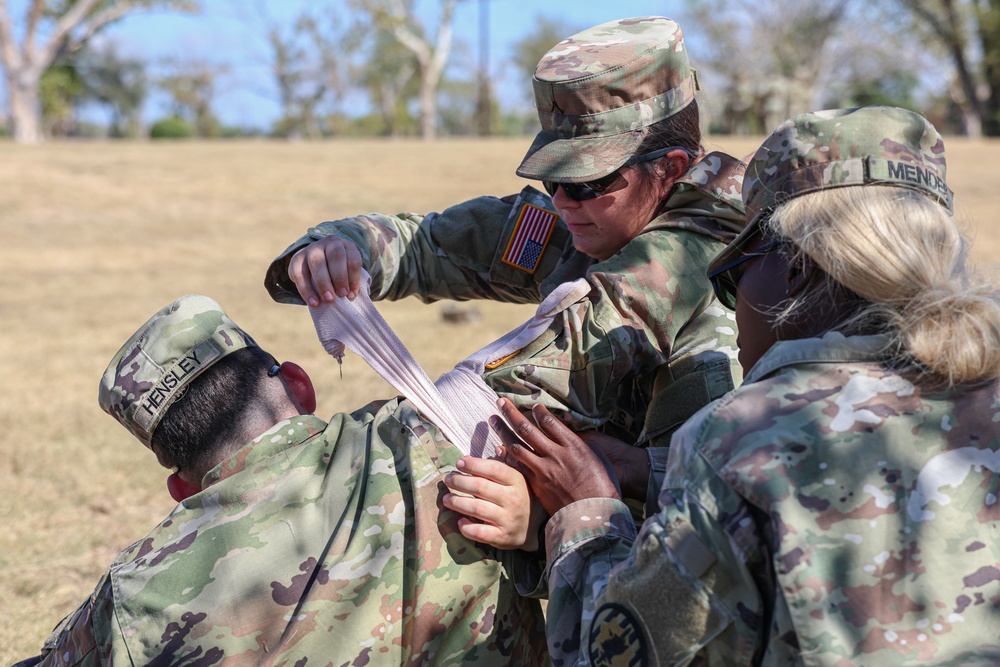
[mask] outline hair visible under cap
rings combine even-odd
[[[703,150],[701,143],[700,113],[697,100],[692,100],[689,104],[675,114],[646,128],[646,135],[636,152],[637,155],[651,152],[673,146],[677,146],[687,151],[693,158],[699,155]],[[639,163],[635,166],[647,174],[652,173],[658,160],[651,162]]]
[[[701,144],[700,115],[696,99],[674,115],[652,125],[646,129],[646,135],[635,154],[639,155],[674,146],[684,149],[691,157],[691,164],[703,151]],[[655,160],[637,163],[633,168],[637,170],[643,180],[660,178],[662,173],[661,166],[663,158]],[[663,212],[661,207],[657,214]]]
[[[152,435],[151,442],[162,458],[164,464],[183,470],[196,470],[211,458],[221,454],[220,448],[235,440],[241,440],[248,415],[259,408],[268,369],[275,363],[272,355],[257,347],[250,347],[233,352],[217,362],[191,383],[183,397],[177,400],[167,411]]]
[[[967,270],[966,243],[953,217],[938,203],[919,192],[902,187],[873,185],[828,189],[800,196],[777,207],[765,225],[774,234],[787,238],[826,272],[828,279],[811,284],[778,315],[789,319],[806,303],[842,286],[860,297],[858,310],[834,328],[846,334],[888,333],[893,336],[900,362],[914,359],[929,372],[951,385],[993,378],[1000,375],[1000,295],[994,282]]]

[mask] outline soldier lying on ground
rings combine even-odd
[[[698,412],[673,438],[659,513],[645,522],[640,533],[592,450],[540,407],[533,414],[542,433],[508,403],[503,413],[534,452],[508,438],[508,454],[523,465],[532,489],[552,516],[546,531],[549,577],[548,637],[555,665],[748,665],[1000,665],[1000,493],[1000,300],[996,284],[966,272],[964,242],[952,216],[943,143],[934,128],[917,114],[887,106],[806,114],[786,122],[768,138],[749,163],[743,194],[749,221],[746,231],[713,261],[709,272],[723,304],[735,309],[741,335],[740,359],[747,372],[743,386]]]
[[[176,469],[167,484],[179,506],[148,535],[122,552],[99,582],[92,597],[58,625],[43,647],[44,665],[260,664],[477,665],[547,665],[542,616],[537,602],[518,596],[495,552],[460,535],[455,514],[439,505],[441,481],[461,454],[402,399],[321,420],[313,415],[315,396],[308,375],[292,362],[279,363],[244,332],[210,298],[191,294],[156,313],[114,356],[100,384],[99,404],[154,453],[162,466]]]

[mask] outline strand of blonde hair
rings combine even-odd
[[[917,191],[889,186],[830,188],[792,199],[776,209],[767,223],[774,233],[787,238],[818,265],[830,279],[864,299],[857,310],[836,328],[854,330],[881,323],[901,356],[914,358],[928,371],[952,385],[1000,376],[1000,296],[995,283],[967,268],[966,243],[953,217],[942,207]],[[819,284],[797,301],[804,302],[832,286]]]

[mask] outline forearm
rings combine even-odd
[[[547,634],[553,664],[558,667],[587,663],[581,640],[588,636],[597,600],[607,584],[611,570],[617,563],[627,560],[637,529],[625,504],[611,499],[589,499],[576,502],[562,509],[550,520],[546,530],[546,545],[548,556],[549,601],[546,618]]]
[[[274,299],[281,302],[302,304],[302,300],[288,273],[288,263],[295,253],[316,241],[333,235],[355,245],[360,253],[363,267],[372,277],[371,293],[372,299],[397,298],[408,286],[394,287],[393,282],[394,278],[407,270],[403,263],[419,249],[421,238],[426,237],[420,230],[424,217],[414,214],[400,214],[395,216],[374,213],[321,223],[309,229],[305,235],[294,242],[273,261],[267,271],[265,285]]]
[[[288,303],[302,303],[294,284],[288,276],[288,262],[295,253],[319,239],[332,234],[359,247],[363,267],[372,275],[372,298],[377,299],[398,299],[413,295],[426,301],[442,299],[488,299],[518,303],[534,303],[540,300],[538,282],[558,260],[565,228],[561,226],[541,258],[535,274],[523,271],[501,261],[509,236],[515,233],[519,213],[527,204],[522,197],[509,200],[483,196],[426,216],[414,214],[387,215],[374,213],[316,225],[278,256],[268,269],[264,284],[275,300]]]

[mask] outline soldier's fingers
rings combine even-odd
[[[500,518],[500,512],[495,504],[478,498],[457,493],[446,493],[441,500],[445,507],[467,517],[492,524],[498,523]]]
[[[349,243],[346,249],[346,260],[349,288],[348,296],[352,301],[360,292],[360,287],[362,264],[362,257],[359,249],[355,244]]]
[[[514,549],[520,546],[519,542],[500,528],[489,524],[480,523],[463,517],[458,523],[460,531],[464,537],[473,541],[484,543],[499,549]]]
[[[519,441],[517,437],[503,419],[494,415],[489,421],[489,424],[500,437],[507,449],[522,445]]]
[[[499,424],[495,426],[508,449],[508,453],[526,465],[532,466],[533,460],[528,448],[534,453],[543,457],[548,454],[555,445],[528,419],[506,398],[500,398],[497,404],[500,411],[510,428],[501,428]]]
[[[327,237],[331,240],[324,242],[326,269],[329,275],[334,292],[338,297],[351,297],[351,278],[349,268],[350,248],[357,254],[357,249],[354,244],[335,237]]]
[[[305,255],[308,248],[303,248],[295,253],[289,261],[287,273],[289,278],[293,281],[301,297],[309,306],[314,307],[319,306],[319,298],[313,286],[311,275]]]
[[[558,419],[543,405],[537,404],[532,407],[532,416],[539,429],[544,432],[545,436],[564,448],[576,449],[580,447],[589,448],[578,435]]]
[[[458,469],[475,476],[491,480],[505,486],[510,486],[518,482],[519,473],[499,460],[487,459],[477,457],[465,456],[457,462]]]
[[[510,429],[504,422],[502,418],[494,416],[490,418],[490,426],[499,433],[506,444],[497,447],[497,455],[499,460],[528,480],[530,486],[535,476],[534,471],[540,460],[531,449],[520,442]]]
[[[445,478],[445,484],[451,490],[470,495],[496,504],[503,498],[507,487],[491,480],[471,475],[459,473],[450,473]]]
[[[326,249],[318,242],[299,252],[305,252],[305,259],[315,288],[321,300],[331,303],[336,297],[335,289],[329,272]]]

